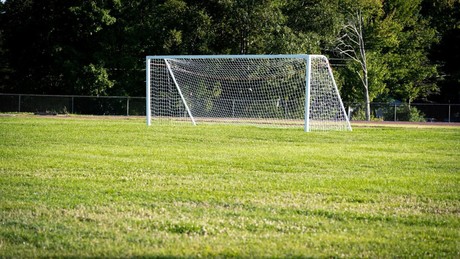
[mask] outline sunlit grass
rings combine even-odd
[[[164,125],[147,128],[142,119],[91,119],[76,117],[55,119],[17,116],[0,118],[0,256],[192,256],[281,257],[297,256],[308,257],[426,257],[460,257],[460,162],[460,128],[405,128],[391,127],[355,128],[353,132],[319,132],[305,133],[300,129],[276,129],[241,126],[210,125],[174,127]]]

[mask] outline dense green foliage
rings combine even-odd
[[[144,60],[146,55],[173,54],[258,54],[305,53],[324,54],[336,58],[334,47],[344,25],[357,10],[363,14],[365,43],[368,54],[369,84],[370,100],[381,101],[396,99],[406,102],[417,100],[435,100],[460,102],[459,84],[460,76],[458,37],[460,0],[325,0],[319,1],[305,0],[297,1],[275,0],[211,0],[207,1],[187,0],[93,0],[89,1],[71,0],[7,0],[0,3],[0,92],[62,94],[107,95],[121,95],[144,96]],[[358,76],[359,70],[353,61],[347,59],[346,66],[336,70],[342,89],[342,95],[345,102],[363,102],[363,90]]]
[[[300,129],[279,129],[236,126],[210,125],[174,127],[165,125],[146,128],[143,119],[62,118],[16,117],[0,117],[0,257],[128,257],[132,256],[173,257],[182,256],[271,257],[416,257],[455,258],[460,256],[459,211],[460,205],[459,144],[460,132],[458,128],[404,128],[390,127],[356,128],[353,132],[322,132],[305,133]]]

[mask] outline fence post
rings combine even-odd
[[[394,121],[398,120],[397,119],[397,107],[395,102],[394,107]]]
[[[348,119],[351,120],[351,108],[352,107],[348,106]]]
[[[128,95],[127,100],[127,105],[126,116],[129,116],[129,101],[130,99]]]
[[[74,114],[74,96],[72,96],[71,99],[71,114]]]
[[[448,108],[448,121],[450,124],[451,120],[451,105],[449,101]]]
[[[18,98],[18,112],[21,112],[21,96],[19,93]]]

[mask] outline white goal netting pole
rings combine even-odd
[[[304,111],[305,109],[304,121],[305,119],[304,126],[304,131],[309,133],[310,129],[310,104],[311,84],[311,72],[310,74],[311,68],[311,57],[307,55],[306,60],[306,67],[305,80],[306,84],[305,91],[306,92],[305,97],[305,104]]]
[[[188,121],[194,124],[211,122],[268,125],[281,127],[294,126],[304,126],[304,131],[317,130],[351,130],[343,105],[328,62],[324,56],[312,55],[222,55],[218,56],[150,56],[146,58],[147,116],[147,124],[151,125],[152,119],[155,123]]]
[[[150,60],[147,56],[146,61],[146,122],[147,126],[150,126],[151,124],[151,58]]]

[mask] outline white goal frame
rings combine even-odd
[[[185,55],[151,56],[146,56],[146,123],[149,127],[152,123],[152,87],[155,87],[152,81],[154,76],[152,73],[152,60],[164,60],[169,75],[168,75],[179,95],[186,110],[190,120],[193,125],[197,124],[193,114],[181,90],[181,86],[176,79],[168,60],[189,60],[228,59],[298,59],[305,61],[305,91],[304,110],[303,127],[305,132],[311,131],[310,118],[311,103],[310,97],[312,74],[311,65],[312,59],[316,58],[325,59],[327,64],[327,72],[329,79],[331,82],[334,93],[340,106],[340,115],[344,121],[344,126],[339,130],[352,130],[350,122],[346,112],[329,63],[326,57],[322,55],[296,54],[286,54],[284,55]]]

